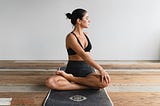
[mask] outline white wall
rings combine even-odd
[[[72,26],[67,18],[66,20],[65,13],[70,12],[74,9],[79,7],[84,8],[88,10],[90,16],[91,22],[90,28],[86,30],[89,34],[93,46],[92,53],[94,59],[101,60],[160,60],[160,0],[93,0],[30,0],[0,0],[0,59],[21,59],[44,60],[62,60],[67,59],[67,54],[65,48],[65,38],[68,33],[72,30]]]

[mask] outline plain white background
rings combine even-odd
[[[93,46],[91,53],[95,60],[160,60],[160,0],[93,0],[29,0],[0,0],[0,59],[4,59],[11,60],[9,59],[26,60],[67,60],[67,53],[65,49],[65,38],[68,33],[72,30],[72,25],[70,24],[70,20],[66,19],[65,13],[70,12],[77,8],[83,8],[88,10],[90,16],[91,22],[89,29],[84,30],[88,33]]]

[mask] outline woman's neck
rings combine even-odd
[[[73,32],[77,33],[79,35],[83,35],[83,29],[81,27],[75,26]]]

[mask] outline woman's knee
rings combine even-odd
[[[108,84],[105,80],[104,82],[100,82],[98,86],[100,89],[104,88],[108,86]]]
[[[45,81],[45,85],[50,88],[51,88],[51,87],[54,82],[53,83],[53,78],[51,77],[47,78]]]
[[[56,76],[51,76],[53,77],[49,77],[45,82],[46,86],[52,89],[57,89],[58,85],[58,77]]]
[[[95,75],[95,76],[97,80],[97,87],[100,89],[107,87],[108,85],[107,81],[103,81],[102,83],[101,76],[102,75]]]

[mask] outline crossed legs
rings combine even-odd
[[[104,81],[102,84],[101,77],[99,74],[93,73],[92,73],[85,77],[76,77],[71,74],[68,74],[63,71],[58,71],[55,73],[57,74],[50,77],[46,80],[46,83],[47,87],[52,88],[50,89],[61,90],[72,90],[87,89],[100,89],[105,87],[108,86],[108,82]]]

